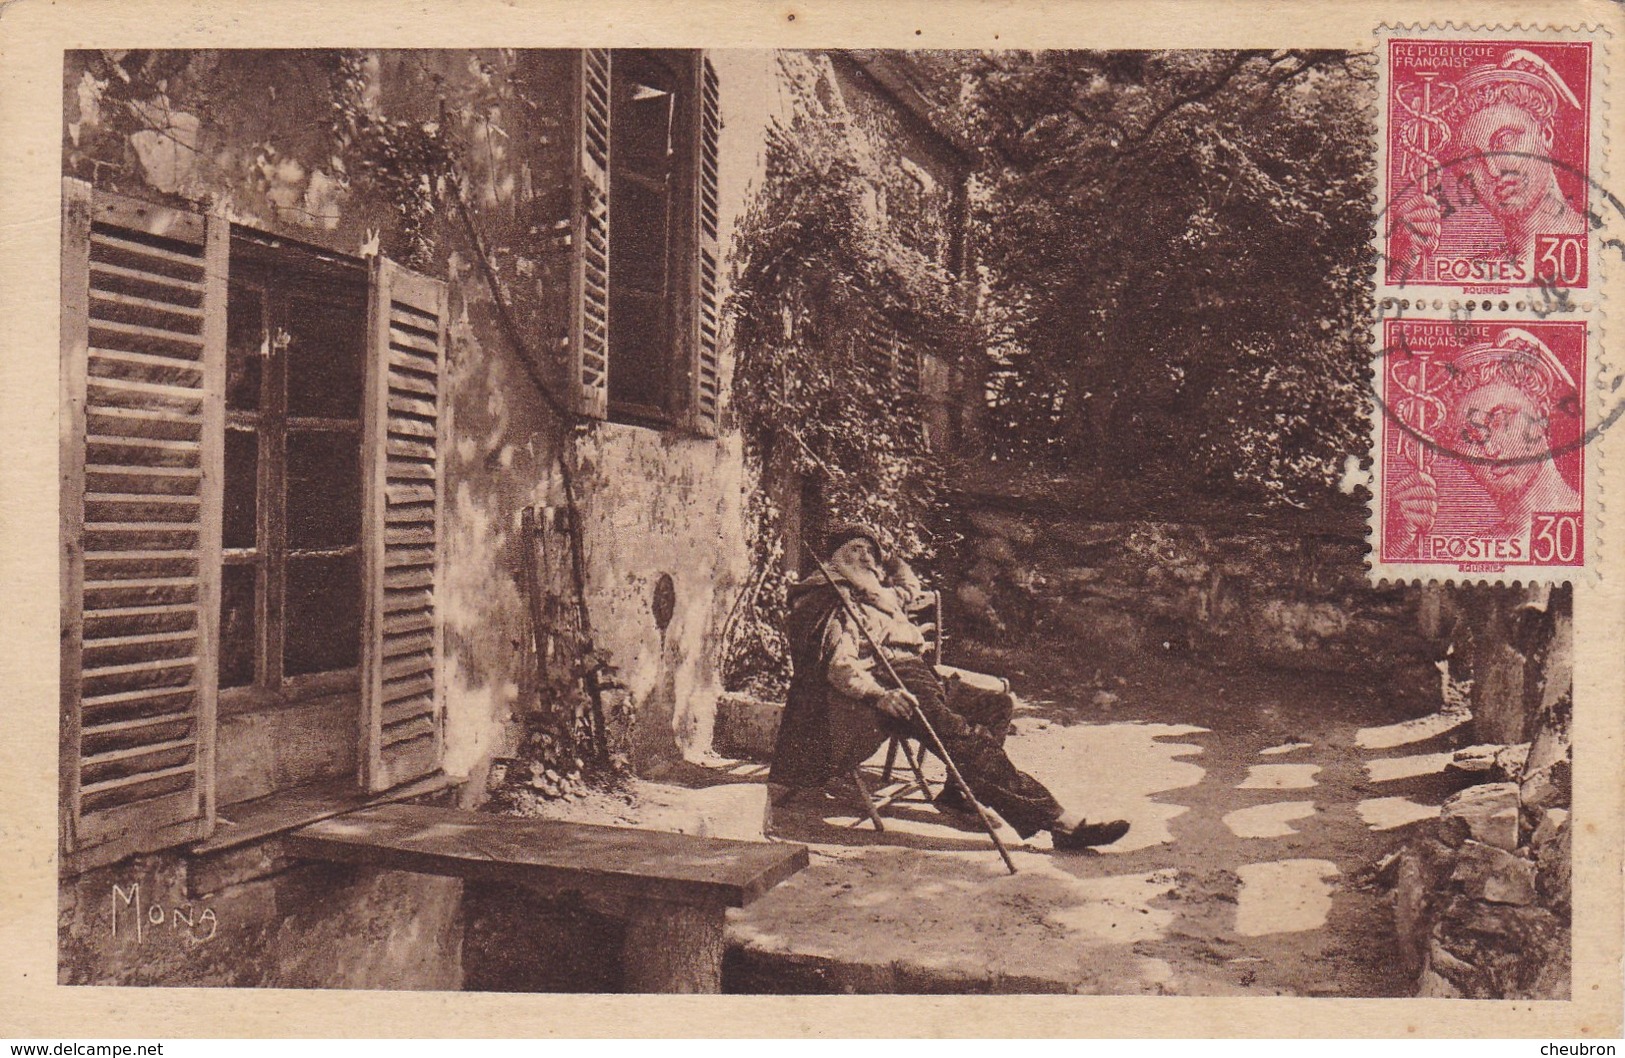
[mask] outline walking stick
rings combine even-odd
[[[987,811],[962,777],[941,740],[916,699],[913,708],[913,716],[929,737],[934,751],[943,761],[950,777],[973,807],[983,827],[995,846],[1010,874],[1017,874],[1017,869]],[[905,685],[848,600],[821,559],[813,553],[814,562],[834,591],[842,607],[897,687],[907,692]]]

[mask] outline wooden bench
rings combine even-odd
[[[628,992],[720,992],[726,907],[743,907],[808,864],[808,852],[803,845],[704,838],[666,832],[489,815],[447,808],[394,804],[371,807],[311,824],[286,836],[286,852],[295,857],[517,885],[534,891],[590,893],[623,901],[627,925],[622,955]]]

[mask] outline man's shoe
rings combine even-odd
[[[936,796],[932,802],[935,807],[942,811],[954,813],[974,813],[974,809],[964,795],[960,788],[950,780]]]
[[[1053,848],[1057,851],[1074,851],[1112,844],[1122,838],[1130,830],[1130,824],[1122,819],[1103,823],[1084,823],[1068,831],[1056,829],[1052,831]]]

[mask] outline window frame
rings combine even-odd
[[[229,394],[224,397],[225,432],[252,429],[256,438],[255,547],[221,546],[221,591],[224,595],[224,566],[251,565],[255,568],[254,679],[248,684],[228,687],[217,682],[219,711],[222,717],[292,706],[335,695],[360,692],[364,630],[357,624],[357,663],[347,668],[289,676],[285,670],[285,643],[288,626],[287,575],[289,552],[286,510],[287,440],[296,427],[351,433],[357,447],[357,509],[359,513],[367,484],[360,471],[365,462],[363,410],[366,383],[361,371],[369,346],[367,317],[371,283],[365,263],[233,225],[228,290],[242,285],[258,292],[263,332],[273,347],[261,361],[257,409],[232,409]],[[285,328],[297,285],[317,275],[354,289],[326,300],[360,310],[355,337],[363,363],[358,365],[358,395],[353,419],[291,415],[287,406],[289,358],[270,336]],[[343,547],[362,561],[368,543],[360,530],[355,544]]]
[[[369,264],[254,229],[234,228],[224,216],[153,204],[69,178],[62,179],[61,363],[61,677],[59,871],[68,877],[139,854],[181,848],[210,853],[367,804],[424,796],[458,784],[444,774],[444,503],[449,333],[447,283],[375,256]],[[238,237],[270,251],[292,247],[347,266],[364,298],[360,427],[362,676],[353,692],[355,773],[238,801],[229,820],[215,812],[223,772],[215,743],[221,730],[219,628],[222,585],[229,289]],[[404,556],[413,568],[414,624],[414,670],[429,684],[409,702],[389,698],[387,680],[404,655],[388,596]],[[341,669],[296,685],[300,704],[336,698],[314,684],[355,675]],[[182,664],[191,667],[185,683],[146,679]],[[164,653],[187,634],[197,642],[188,658]],[[194,747],[184,769],[164,762],[182,744]],[[140,263],[107,259],[109,245],[138,255]],[[118,782],[86,774],[116,761]],[[144,324],[129,317],[157,312],[165,319]],[[176,506],[197,511],[190,519],[173,517]],[[189,736],[156,733],[184,724]],[[164,542],[127,542],[154,533]]]
[[[615,146],[623,132],[614,111],[621,94],[621,65],[634,55],[638,61],[660,64],[675,86],[671,126],[670,188],[666,198],[665,253],[666,292],[658,311],[663,315],[664,347],[659,350],[662,404],[641,403],[616,396],[616,368],[617,352],[617,311],[627,296],[616,280],[617,249],[624,253],[627,245],[617,239],[620,229],[612,218],[609,237],[610,302],[607,418],[622,424],[665,430],[680,426],[689,409],[685,391],[694,355],[692,328],[698,269],[700,114],[696,93],[702,56],[699,51],[675,49],[611,49],[610,54],[610,109],[609,202],[611,217],[615,217],[618,182],[644,179],[621,166]]]
[[[719,222],[719,169],[722,120],[720,87],[716,69],[702,50],[661,51],[657,56],[678,74],[680,107],[675,138],[687,152],[673,173],[678,179],[674,228],[670,335],[666,341],[670,399],[660,408],[620,401],[610,410],[610,337],[615,321],[611,306],[611,238],[616,226],[610,207],[614,128],[614,50],[601,48],[574,51],[574,91],[573,182],[566,206],[556,218],[563,269],[569,277],[566,310],[559,335],[571,412],[585,420],[607,420],[708,439],[718,437],[722,416]]]

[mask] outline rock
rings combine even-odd
[[[1530,752],[1530,743],[1525,742],[1504,747],[1495,755],[1494,761],[1495,769],[1505,781],[1517,782],[1521,780],[1525,764]]]
[[[1437,990],[1428,994],[1434,997],[1459,997],[1480,992],[1483,987],[1482,975],[1478,973],[1475,967],[1452,954],[1436,939],[1429,944],[1427,964],[1423,974],[1424,983],[1431,976],[1439,982],[1434,985]]]
[[[1541,948],[1537,948],[1531,959],[1537,969],[1531,980],[1527,980],[1511,998],[1522,999],[1550,999],[1567,1000],[1572,997],[1571,930],[1557,929]]]
[[[1487,773],[1495,766],[1496,755],[1506,747],[1495,744],[1482,744],[1462,748],[1454,752],[1450,769],[1474,774]]]
[[[1427,949],[1429,924],[1426,917],[1426,902],[1429,888],[1421,856],[1413,850],[1407,849],[1399,855],[1393,894],[1394,920],[1401,964],[1407,975],[1416,974],[1422,966]]]
[[[1099,690],[1091,697],[1091,705],[1103,711],[1111,711],[1121,700],[1119,695],[1109,691]]]
[[[1451,999],[1463,997],[1463,993],[1446,979],[1430,969],[1423,971],[1418,985],[1417,996],[1423,998],[1446,998]]]
[[[1442,806],[1441,815],[1444,820],[1460,819],[1465,822],[1472,839],[1508,851],[1515,849],[1518,843],[1519,787],[1511,783],[1490,783],[1470,787],[1448,798]]]
[[[1458,896],[1443,909],[1434,925],[1434,939],[1439,949],[1453,961],[1439,960],[1432,968],[1442,973],[1469,998],[1520,999],[1569,999],[1569,928],[1546,908],[1489,903]]]
[[[1469,897],[1494,903],[1524,906],[1533,902],[1536,895],[1536,870],[1533,862],[1502,849],[1475,841],[1467,841],[1460,850],[1450,879]]]
[[[1534,808],[1567,807],[1571,802],[1571,770],[1567,760],[1559,760],[1548,767],[1535,770],[1524,776],[1520,784],[1520,798],[1525,807]]]
[[[1566,820],[1554,827],[1556,833],[1540,843],[1536,857],[1537,889],[1546,904],[1565,915],[1570,911],[1572,890],[1572,830]],[[1548,812],[1548,818],[1558,810]]]
[[[1460,848],[1465,841],[1472,840],[1472,831],[1466,819],[1458,816],[1442,817],[1437,826],[1436,833],[1440,840],[1452,848]]]
[[[1557,837],[1567,825],[1570,811],[1561,808],[1537,809],[1538,819],[1533,829],[1529,844],[1531,849],[1538,857],[1540,849],[1548,842]]]

